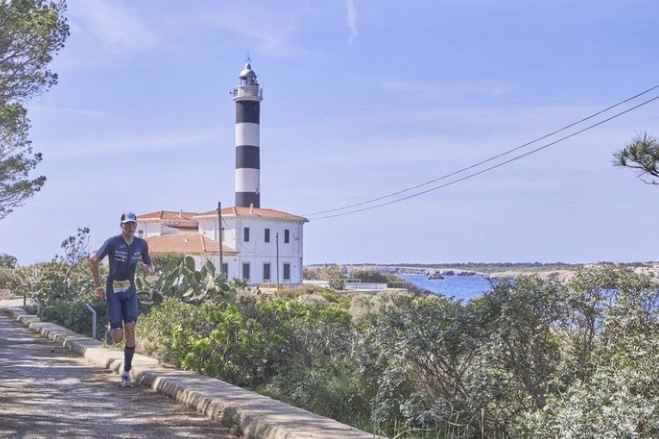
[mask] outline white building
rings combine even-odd
[[[164,254],[183,254],[193,256],[198,268],[210,259],[217,268],[221,266],[228,279],[237,278],[244,279],[251,285],[272,284],[293,286],[302,283],[303,253],[303,225],[308,219],[272,209],[236,207],[222,208],[219,214],[217,210],[201,213],[162,211],[138,215],[137,235],[147,239],[151,255]],[[218,224],[221,219],[222,225],[222,255],[218,243]]]
[[[166,211],[160,211],[138,215],[137,235],[147,239],[151,254],[182,254],[194,257],[198,268],[209,260],[230,279],[237,278],[244,279],[251,285],[271,284],[282,285],[297,285],[302,283],[303,257],[303,226],[308,219],[273,209],[261,208],[260,171],[260,103],[264,97],[249,60],[239,75],[240,85],[231,93],[236,104],[235,150],[236,154],[235,189],[235,206],[201,213]]]

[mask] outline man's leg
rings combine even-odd
[[[126,339],[124,351],[124,371],[129,372],[132,367],[132,360],[134,355],[135,349],[135,323],[125,323],[125,331]]]
[[[120,327],[117,328],[113,327],[112,330],[112,337],[114,344],[116,344],[122,341],[123,337],[123,329]]]
[[[124,370],[126,373],[132,369],[132,361],[135,349],[135,329],[137,318],[138,307],[136,295],[134,291],[131,296],[125,302],[124,316],[125,344],[124,355],[125,353]]]
[[[122,305],[117,294],[109,291],[106,294],[107,305],[110,327],[113,344],[121,341],[123,337],[122,324]]]

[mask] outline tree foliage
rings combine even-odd
[[[69,29],[64,16],[66,5],[64,1],[56,2],[41,0],[0,0],[0,219],[11,213],[13,209],[40,190],[47,179],[43,176],[30,178],[29,174],[42,160],[41,153],[34,153],[28,136],[30,125],[26,109],[21,105],[24,101],[46,91],[57,82],[57,75],[48,68],[54,54],[63,47],[65,41],[69,34]]]
[[[350,279],[357,279],[365,283],[387,283],[389,280],[386,275],[380,273],[376,270],[358,270],[360,271],[355,271],[350,274]]]
[[[332,264],[331,265],[327,265],[321,268],[319,273],[319,277],[321,280],[328,281],[331,288],[338,290],[343,290],[345,282],[345,277],[341,269],[338,265]]]
[[[72,266],[79,265],[81,261],[90,257],[89,243],[90,237],[90,229],[86,227],[78,229],[77,234],[69,237],[61,243],[61,248],[63,251],[63,255],[56,255],[54,258],[54,262],[60,262]]]
[[[63,47],[65,41],[69,34],[69,28],[64,15],[67,6],[64,1],[57,2],[42,0],[0,0],[0,103],[20,102],[43,92],[57,83],[57,74],[48,69],[48,65],[52,60],[54,54]]]
[[[61,246],[63,253],[54,257],[51,263],[41,263],[17,269],[22,280],[22,293],[35,296],[44,304],[50,304],[60,301],[69,302],[82,298],[89,299],[93,290],[93,283],[89,259],[89,238],[90,230],[85,227],[78,229],[77,234],[68,238],[62,242]],[[105,266],[101,270],[106,271]]]
[[[0,255],[0,267],[4,267],[12,269],[16,268],[18,264],[18,262],[17,258],[11,255],[2,253]]]
[[[606,437],[646,439],[659,437],[659,286],[656,279],[613,264],[583,269],[568,284],[524,276],[495,283],[492,290],[466,303],[432,294],[392,293],[361,295],[299,289],[300,294],[257,294],[231,285],[227,292],[224,278],[215,276],[212,266],[196,269],[190,258],[177,264],[173,260],[152,283],[139,280],[142,286],[159,291],[163,300],[148,307],[137,330],[140,351],[173,365],[204,373],[375,433],[401,439]],[[32,285],[39,293],[46,310],[59,306],[61,311],[42,314],[75,328],[88,328],[80,301],[82,291],[91,292],[89,266],[80,266],[67,282],[65,257],[61,262],[32,267],[39,276]],[[80,240],[73,237],[66,241],[65,254],[75,254]]]
[[[629,168],[635,170],[639,178],[645,183],[656,185],[659,183],[655,178],[659,178],[659,141],[645,132],[641,135],[637,135],[629,145],[614,154],[614,166]]]
[[[523,413],[518,424],[527,427],[526,436],[539,438],[574,437],[659,438],[659,385],[656,379],[659,372],[659,286],[652,278],[611,266],[590,270],[585,270],[568,285],[570,297],[567,302],[570,315],[563,345],[566,367],[560,375],[566,386],[548,397],[544,410]]]
[[[487,334],[485,356],[489,363],[498,365],[510,379],[508,383],[508,393],[527,393],[530,404],[526,409],[542,409],[545,405],[545,398],[550,392],[555,383],[553,382],[560,358],[560,351],[554,328],[557,322],[561,321],[565,311],[564,304],[565,290],[558,284],[527,276],[521,276],[512,281],[504,281],[496,285],[492,292],[480,298],[480,306],[476,306],[481,313],[477,314]]]

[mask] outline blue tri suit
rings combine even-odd
[[[143,238],[135,237],[130,245],[125,242],[121,234],[110,238],[95,252],[100,261],[108,255],[109,271],[106,284],[106,296],[109,318],[112,330],[123,328],[122,321],[126,323],[137,323],[138,305],[134,280],[137,263],[140,259],[149,266],[152,262],[148,250],[147,242]]]

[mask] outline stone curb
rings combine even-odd
[[[131,373],[135,382],[147,386],[160,393],[174,398],[178,401],[213,419],[221,419],[224,410],[233,410],[238,417],[241,430],[244,438],[259,439],[373,439],[383,437],[368,433],[335,421],[221,381],[192,372],[166,368],[160,365],[157,360],[135,353]],[[84,357],[88,362],[120,373],[123,369],[123,351],[115,350],[105,347],[100,341],[87,337],[51,323],[41,321],[38,317],[28,314],[22,307],[6,308],[6,312],[25,326],[47,338],[57,342]]]

